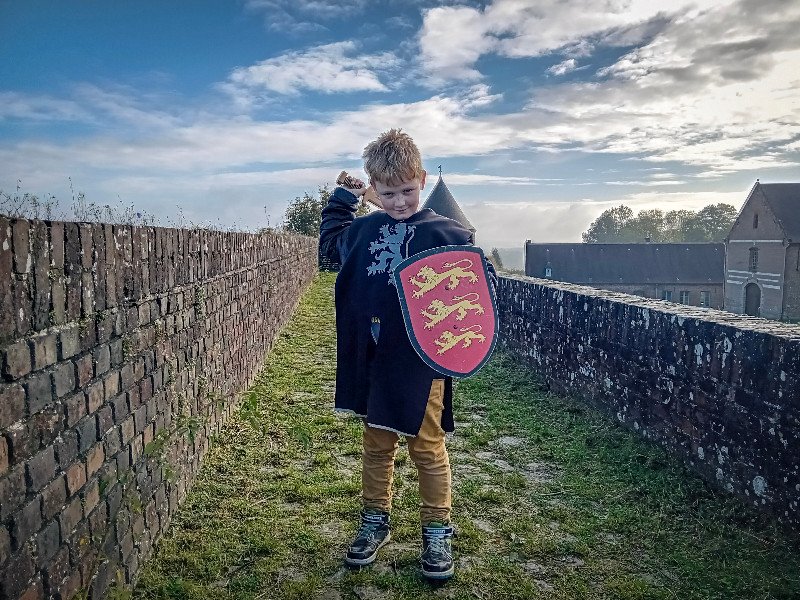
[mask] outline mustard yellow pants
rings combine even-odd
[[[420,503],[420,518],[423,525],[433,521],[450,522],[451,500],[451,473],[448,454],[445,445],[445,432],[441,427],[444,393],[444,379],[434,379],[432,385],[424,418],[418,435],[414,437],[406,436],[410,456],[418,471]],[[394,461],[400,434],[390,431],[369,426],[365,423],[363,442],[363,462],[362,479],[363,507],[389,512],[391,508]]]

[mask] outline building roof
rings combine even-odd
[[[593,285],[604,284],[702,284],[711,283],[722,284],[724,277],[725,245],[721,243],[649,243],[615,244],[558,243],[550,244],[526,243],[526,275],[545,278],[545,270],[549,263],[552,279],[572,283]]]
[[[438,214],[452,219],[460,223],[475,234],[476,229],[469,221],[459,206],[440,175],[436,184],[426,200],[422,208],[429,208]]]
[[[785,183],[763,184],[757,182],[754,190],[759,189],[766,199],[768,204],[784,231],[785,236],[795,241],[800,241],[800,183]]]

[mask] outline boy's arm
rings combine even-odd
[[[322,254],[331,260],[342,263],[346,257],[349,250],[348,243],[348,230],[354,220],[359,200],[354,194],[342,187],[336,187],[327,204],[322,211],[322,219],[320,227],[320,248]]]

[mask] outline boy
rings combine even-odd
[[[335,286],[337,345],[336,410],[352,413],[364,419],[361,526],[344,559],[351,565],[366,565],[374,562],[378,549],[389,541],[393,467],[400,434],[406,437],[410,456],[418,471],[423,545],[421,559],[423,575],[432,579],[448,579],[454,572],[451,545],[453,530],[450,520],[451,498],[451,474],[444,433],[453,430],[452,401],[452,379],[436,373],[421,360],[409,341],[392,275],[399,261],[422,251],[439,246],[469,244],[471,233],[457,222],[438,215],[429,209],[419,210],[420,194],[427,180],[420,153],[410,136],[392,128],[364,149],[364,167],[384,209],[355,219],[358,200],[367,188],[336,188],[322,214],[320,244],[323,254],[342,264]],[[493,278],[494,269],[487,263]]]

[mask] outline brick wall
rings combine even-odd
[[[771,512],[796,530],[800,525],[800,326],[711,310],[682,306],[574,285],[524,277],[501,277],[498,294],[502,343],[544,377],[556,391],[585,399],[628,427],[665,446],[711,483]]]
[[[250,385],[275,337],[317,269],[317,245],[314,239],[292,236],[0,219],[0,359],[0,599],[53,597],[70,598],[83,589],[97,599],[117,580],[130,584],[192,482],[212,436],[236,406],[236,394]]]

